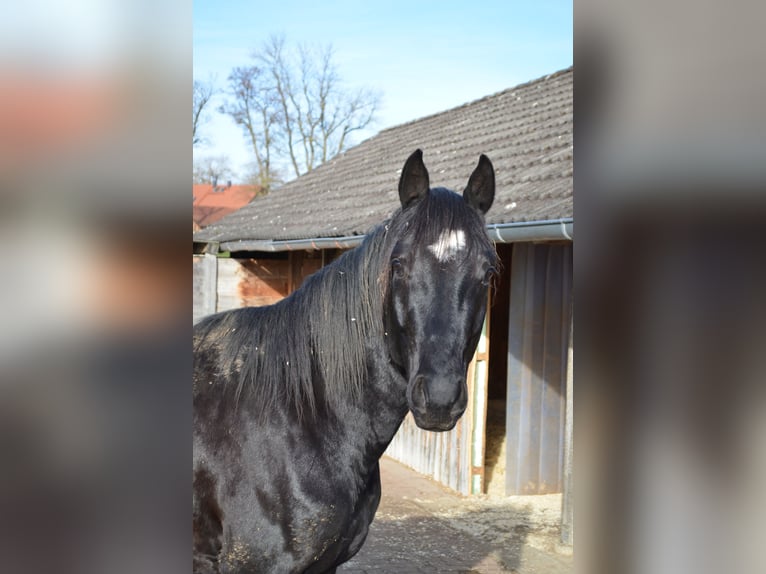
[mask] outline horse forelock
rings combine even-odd
[[[484,218],[466,203],[462,196],[445,188],[433,188],[425,198],[417,204],[400,212],[394,228],[394,234],[401,237],[407,235],[410,239],[409,246],[412,251],[426,251],[440,263],[457,260],[463,262],[473,259],[480,253],[488,255],[491,259],[496,257],[494,245],[486,233]]]

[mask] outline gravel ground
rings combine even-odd
[[[498,497],[494,496],[462,497],[385,456],[380,462],[384,496],[366,542],[357,556],[337,570],[344,573],[388,572],[405,574],[427,572],[464,572],[488,574],[511,572],[522,574],[565,574],[573,571],[572,549],[559,544],[560,495]]]

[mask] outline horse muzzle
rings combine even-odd
[[[408,386],[407,393],[408,404],[417,426],[425,430],[434,431],[448,431],[452,429],[464,412],[467,404],[467,390],[465,377],[456,376],[452,377],[444,376],[436,376],[428,377],[419,373]]]

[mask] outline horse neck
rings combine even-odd
[[[368,361],[368,371],[370,375],[366,389],[366,410],[370,418],[370,425],[374,433],[374,439],[371,443],[371,447],[378,450],[377,457],[381,455],[392,439],[402,423],[408,411],[408,406],[406,398],[406,381],[390,363],[388,353],[381,344],[378,352],[370,355]]]
[[[363,414],[362,418],[366,420],[366,427],[356,429],[370,460],[374,460],[375,465],[401,425],[408,411],[406,396],[406,381],[395,367],[391,364],[386,335],[383,328],[383,313],[387,275],[378,273],[375,278],[381,295],[377,311],[380,322],[379,326],[370,330],[366,336],[365,370],[366,376],[357,407]],[[389,234],[389,227],[393,228],[393,222],[388,222],[378,228],[372,243],[379,254],[379,261],[385,261],[381,265],[387,269],[395,233]]]
[[[402,378],[394,370],[388,360],[388,353],[384,351],[383,342],[370,340],[368,344],[367,361],[367,375],[359,395],[355,397],[349,396],[345,404],[336,411],[333,427],[339,434],[341,444],[346,445],[342,455],[348,468],[358,469],[361,478],[373,471],[377,466],[378,461],[400,426],[407,412],[406,387]]]
[[[389,247],[385,242],[385,229],[377,229],[355,253],[348,253],[324,269],[309,288],[313,290],[313,327],[328,329],[314,358],[317,371],[321,373],[322,387],[328,408],[334,411],[332,426],[324,430],[332,434],[333,427],[342,437],[342,443],[351,445],[348,453],[349,464],[358,468],[374,465],[398,429],[407,411],[406,384],[389,362],[382,324],[382,288],[380,283],[382,262]]]

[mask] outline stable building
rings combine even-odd
[[[420,430],[408,416],[386,453],[462,494],[539,494],[565,491],[565,507],[571,485],[572,431],[571,411],[572,385],[573,133],[572,67],[446,111],[385,130],[306,174],[261,197],[194,234],[194,318],[238,306],[271,304],[288,295],[310,274],[360,242],[367,231],[390,216],[399,205],[397,186],[402,164],[416,148],[422,148],[433,186],[444,186],[461,193],[481,153],[488,155],[496,170],[496,197],[485,223],[502,262],[502,275],[487,295],[490,299],[485,329],[469,371],[469,406],[458,425],[448,433],[433,433]],[[563,522],[571,525],[571,504]]]

